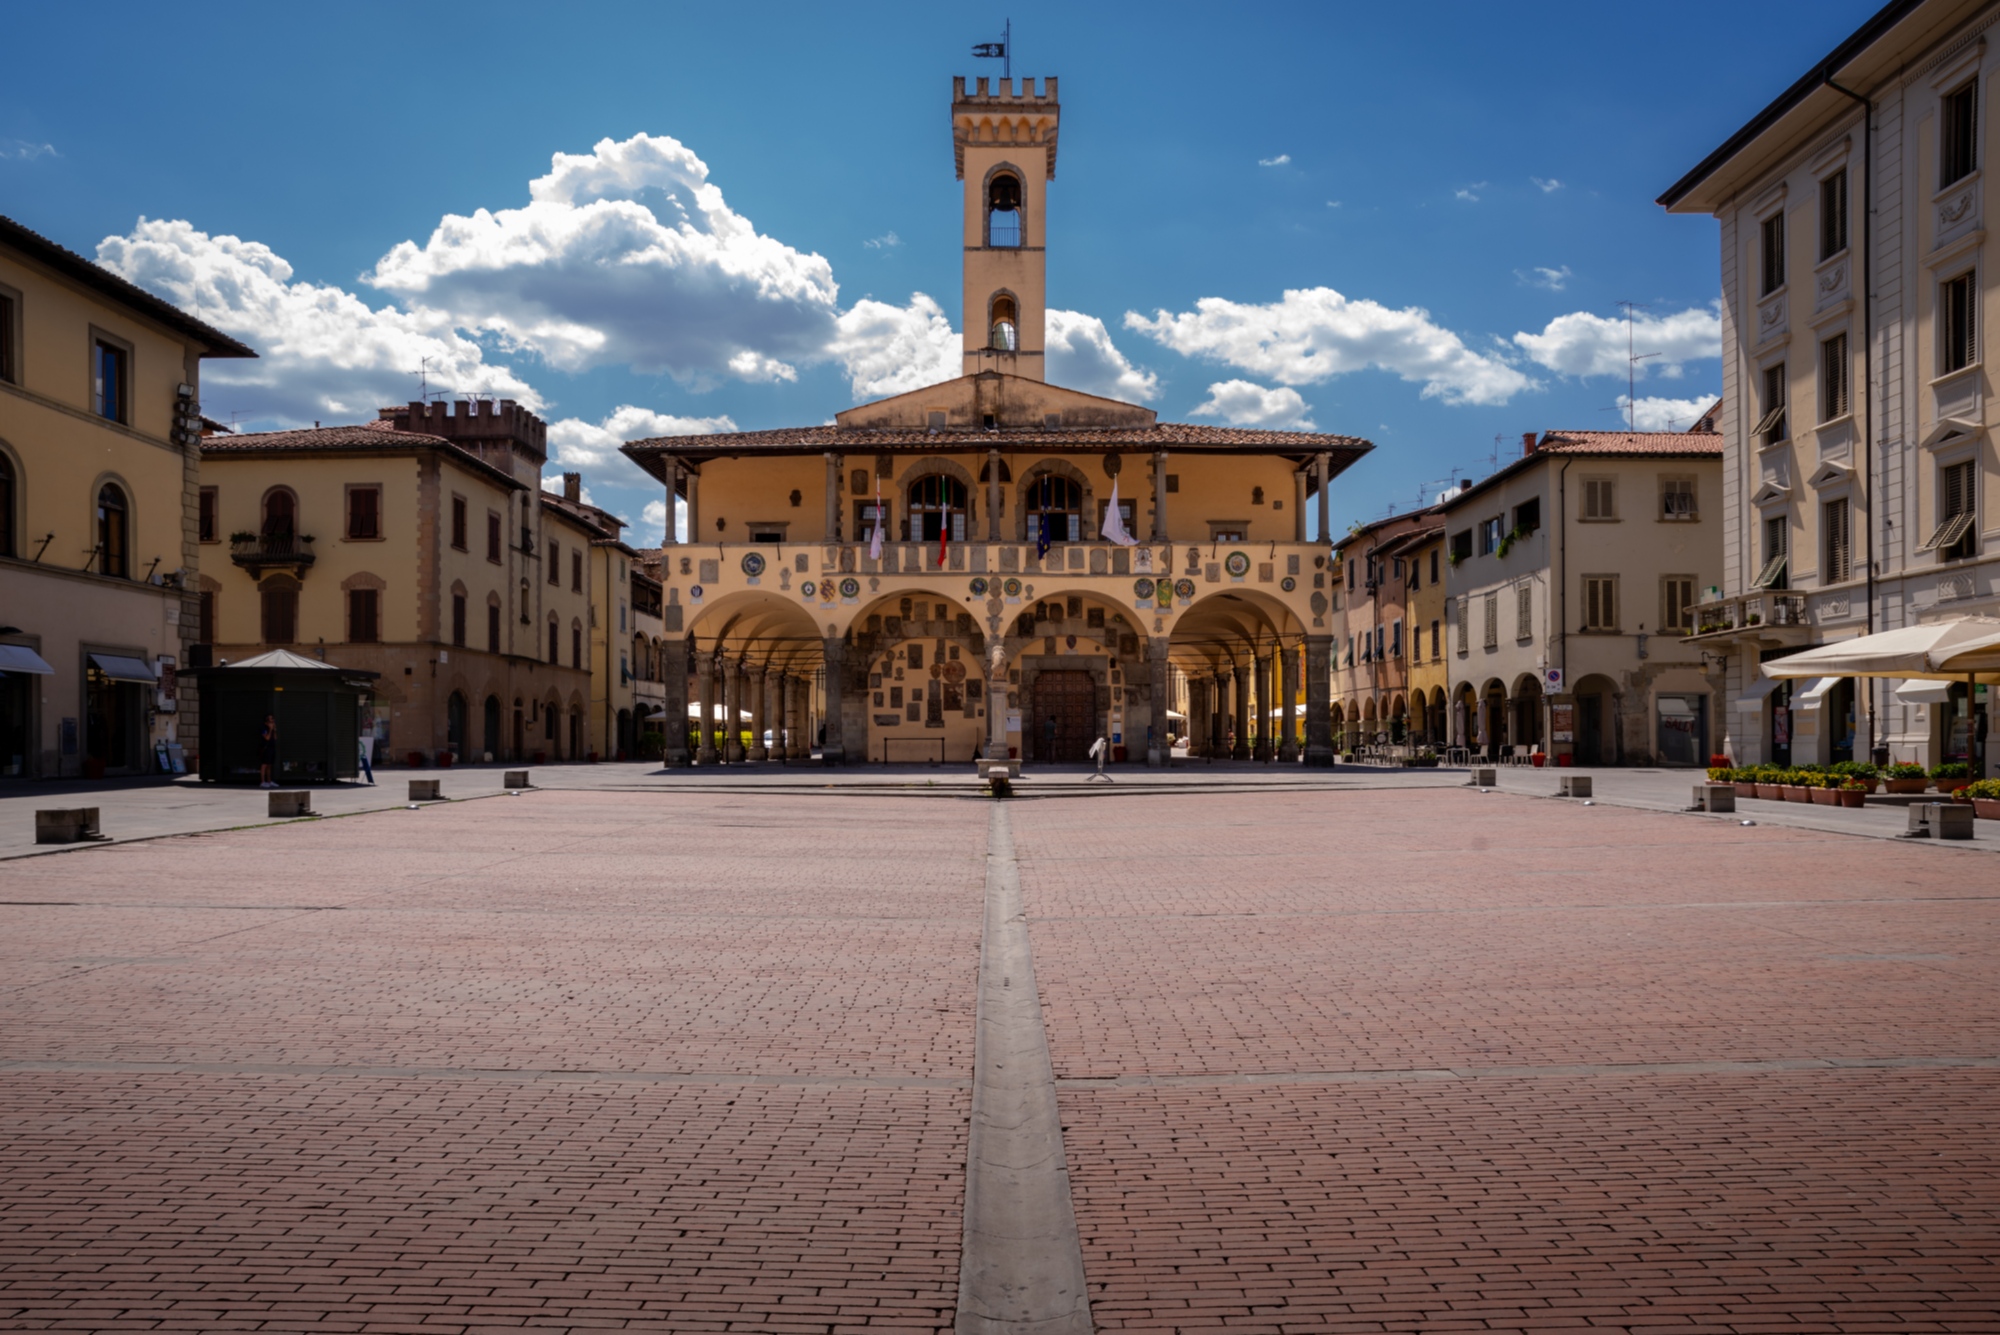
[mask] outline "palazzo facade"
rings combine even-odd
[[[665,718],[699,721],[664,738],[669,764],[803,756],[816,746],[826,763],[1011,760],[1080,763],[1100,736],[1118,760],[1166,764],[1172,737],[1188,735],[1191,755],[1332,763],[1328,700],[1333,640],[1329,482],[1372,446],[1347,436],[1160,423],[1151,409],[1047,384],[1043,370],[1047,189],[1055,174],[1059,112],[1056,81],[955,81],[950,116],[964,203],[964,373],[958,378],[840,412],[832,425],[635,441],[623,451],[665,487],[669,520],[659,564]],[[675,506],[686,508],[686,542],[674,533]],[[1317,507],[1316,539],[1308,541],[1307,510]]]

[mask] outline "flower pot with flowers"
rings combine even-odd
[[[1969,765],[1964,762],[1946,762],[1930,769],[1930,777],[1941,795],[1953,796],[1971,784],[1972,778]]]
[[[1764,800],[1783,800],[1784,796],[1780,780],[1785,772],[1775,765],[1764,764],[1752,768],[1756,790],[1755,796]]]
[[[1784,800],[1808,805],[1812,800],[1812,790],[1818,786],[1818,773],[1800,769],[1785,771],[1781,784]]]
[[[1977,818],[2000,820],[2000,779],[1985,779],[1971,782],[1961,795],[1971,802]]]
[[[1889,765],[1882,773],[1886,791],[1891,794],[1922,794],[1928,790],[1929,780],[1924,767],[1912,763],[1902,762]]]
[[[1878,772],[1872,764],[1864,761],[1841,761],[1830,766],[1828,772],[1844,781],[1851,779],[1861,782],[1868,793],[1875,792],[1879,779]]]
[[[1871,783],[1855,778],[1847,778],[1840,781],[1840,785],[1835,794],[1838,800],[1838,805],[1849,808],[1862,808],[1865,804],[1865,800],[1872,789]]]
[[[1812,782],[1809,789],[1809,796],[1812,803],[1817,805],[1832,806],[1840,806],[1839,791],[1841,784],[1846,781],[1843,776],[1827,771],[1814,771],[1807,776]]]

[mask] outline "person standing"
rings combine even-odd
[[[274,715],[267,715],[260,737],[260,788],[271,789],[278,787],[273,777],[277,767],[277,731]]]
[[[358,739],[359,753],[359,764],[361,772],[365,774],[369,785],[373,786],[375,782],[372,770],[372,740],[371,731],[364,728]]]

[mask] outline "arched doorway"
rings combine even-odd
[[[1543,694],[1538,680],[1533,675],[1525,675],[1517,681],[1511,705],[1510,732],[1513,743],[1517,745],[1528,745],[1533,752],[1545,750],[1543,743]]]
[[[468,715],[468,701],[460,691],[453,690],[447,698],[447,749],[455,761],[464,759],[466,754]]]
[[[1587,766],[1611,765],[1617,762],[1614,720],[1614,684],[1606,677],[1594,674],[1579,681],[1575,690],[1576,751],[1578,763]]]
[[[484,702],[483,713],[483,750],[488,761],[501,757],[503,749],[501,716],[502,708],[497,696],[489,695]]]
[[[1497,680],[1490,680],[1484,689],[1480,703],[1480,717],[1483,728],[1483,743],[1485,758],[1496,761],[1509,747],[1507,698],[1504,684]]]

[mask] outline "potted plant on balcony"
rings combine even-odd
[[[1835,794],[1841,807],[1860,808],[1865,805],[1865,800],[1872,788],[1872,783],[1856,778],[1847,778],[1840,781],[1840,786]]]
[[[1928,790],[1929,780],[1922,766],[1907,762],[1891,764],[1883,773],[1885,790],[1891,794],[1922,794]]]
[[[1752,626],[1761,624],[1762,618],[1760,613],[1752,612],[1747,615],[1746,620],[1746,624]]]
[[[1971,784],[1972,780],[1969,765],[1964,762],[1945,762],[1931,769],[1929,777],[1935,781],[1938,792],[1943,795],[1954,795]]]
[[[2000,779],[1983,779],[1972,783],[1964,790],[1963,796],[1970,801],[1978,818],[2000,820]]]

